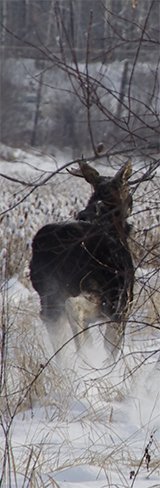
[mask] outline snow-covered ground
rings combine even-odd
[[[4,371],[1,365],[1,379],[2,387],[0,405],[1,416],[0,427],[0,476],[2,488],[134,488],[160,488],[160,364],[158,360],[160,353],[159,317],[160,289],[159,271],[137,268],[133,310],[126,328],[126,335],[123,351],[116,364],[109,361],[103,339],[98,326],[91,329],[87,337],[83,337],[81,348],[78,355],[73,342],[65,343],[72,335],[67,320],[62,326],[64,347],[57,353],[56,332],[52,344],[39,317],[39,300],[30,283],[28,275],[28,261],[30,254],[30,242],[35,232],[40,226],[54,218],[73,218],[75,212],[89,194],[88,185],[62,172],[47,185],[30,193],[30,187],[23,189],[20,183],[8,182],[2,178],[1,225],[1,326],[2,347],[1,360],[5,366]],[[57,162],[47,156],[8,148],[1,148],[0,172],[30,182],[39,177],[44,177],[42,170],[53,171],[57,168]],[[3,213],[7,208],[23,199],[28,192],[27,198],[7,214]],[[5,276],[8,257],[10,258],[9,271],[10,279],[6,281]],[[57,154],[58,167],[63,166],[64,162],[63,155]],[[21,245],[28,239],[27,248]],[[4,163],[4,153],[5,149],[7,154]]]

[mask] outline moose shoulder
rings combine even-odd
[[[41,305],[41,317],[45,322],[50,321],[54,330],[54,325],[65,312],[67,300],[75,297],[80,298],[84,297],[90,305],[89,310],[84,316],[82,328],[87,327],[89,323],[99,320],[104,321],[108,319],[118,325],[122,325],[123,334],[127,315],[132,301],[132,294],[134,278],[134,272],[131,254],[128,246],[127,239],[129,232],[129,226],[127,219],[132,209],[132,198],[130,194],[128,181],[131,174],[131,165],[129,161],[112,177],[103,177],[93,168],[83,161],[78,169],[74,174],[81,176],[93,187],[93,193],[84,210],[79,212],[74,222],[52,223],[41,228],[34,237],[32,247],[32,257],[30,265],[30,274],[33,287],[39,294]],[[71,318],[71,328],[73,323]]]

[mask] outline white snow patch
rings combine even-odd
[[[11,308],[10,323],[10,342],[9,373],[11,373],[9,387],[12,383],[11,378],[23,372],[22,378],[26,382],[18,384],[19,390],[12,389],[8,400],[11,404],[11,410],[6,415],[6,406],[2,395],[1,402],[1,418],[3,422],[0,426],[0,462],[2,467],[5,445],[4,426],[12,420],[8,438],[11,455],[10,460],[11,488],[27,488],[40,486],[46,488],[132,488],[160,488],[160,392],[158,352],[160,344],[159,330],[148,326],[146,334],[143,329],[143,322],[150,319],[146,303],[145,310],[141,307],[130,318],[126,331],[126,337],[123,353],[115,366],[109,368],[102,338],[97,328],[93,329],[92,334],[85,339],[78,355],[73,343],[63,349],[59,355],[55,355],[58,342],[58,334],[53,328],[53,342],[49,339],[44,325],[39,318],[39,301],[37,295],[21,281],[18,274],[13,274],[7,283],[3,278],[1,289],[1,306],[6,295]],[[65,160],[58,152],[54,159],[31,151],[24,151],[0,146],[0,163],[1,171],[11,175],[19,174],[22,178],[38,177],[37,169],[52,171]],[[55,215],[67,218],[73,205],[66,205],[66,194],[72,198],[78,195],[80,206],[84,197],[82,193],[82,182],[70,184],[71,180],[67,174],[57,178],[58,185],[54,197],[54,205],[58,200],[59,212]],[[41,204],[37,198],[29,203],[25,202],[25,211],[34,216],[30,238],[41,224],[42,214],[44,221],[52,218],[52,210],[48,201],[48,188],[44,188],[45,204]],[[16,406],[17,394],[23,397],[26,386],[38,374],[35,384],[35,395],[31,393],[30,406],[22,403],[13,416],[9,417]],[[152,442],[149,449],[151,462],[148,472],[143,456],[146,448],[152,437]],[[14,362],[14,355],[19,353],[23,349],[23,363]],[[7,466],[3,488],[9,488],[9,471]],[[148,277],[148,286],[155,286],[155,281],[151,273]],[[66,322],[61,327],[67,336],[71,333]],[[134,481],[130,479],[130,473],[133,469],[137,474]],[[2,209],[6,208],[6,192],[3,196]],[[18,218],[19,227],[23,227],[21,212]],[[13,219],[10,219],[7,229],[14,225]],[[159,284],[156,283],[156,293],[159,298]],[[145,272],[142,271],[140,280],[145,280]],[[0,258],[6,260],[6,254],[4,250]],[[87,199],[89,190],[87,184],[85,188]],[[32,486],[30,480],[31,473],[34,477]],[[3,248],[5,249],[3,232],[2,230]],[[28,472],[24,481],[27,465]],[[156,348],[157,354],[152,356]],[[21,329],[21,335],[16,334]],[[17,310],[21,311],[18,316]]]

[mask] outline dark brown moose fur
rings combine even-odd
[[[32,284],[39,295],[41,303],[41,315],[44,321],[52,320],[52,328],[65,311],[66,300],[72,297],[85,297],[89,300],[91,312],[88,317],[84,319],[83,328],[88,326],[89,322],[99,319],[104,321],[108,319],[118,325],[125,324],[128,310],[132,301],[132,294],[134,278],[134,272],[131,255],[127,241],[129,230],[127,219],[131,212],[132,206],[132,200],[129,190],[128,180],[131,174],[131,165],[129,161],[112,177],[100,176],[98,172],[83,161],[80,165],[80,170],[77,174],[84,177],[92,186],[94,191],[84,210],[80,212],[74,222],[52,223],[41,228],[34,237],[32,248],[32,257],[30,265],[30,273]]]

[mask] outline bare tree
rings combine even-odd
[[[160,116],[159,73],[160,69],[159,46],[159,36],[156,5],[156,1],[130,0],[124,2],[120,0],[99,2],[93,0],[85,2],[85,16],[82,2],[69,0],[58,2],[32,2],[25,0],[24,4],[26,14],[24,22],[26,27],[21,35],[9,22],[5,8],[7,4],[3,1],[3,53],[8,53],[8,44],[14,59],[4,60],[3,86],[6,96],[2,101],[2,113],[3,129],[1,137],[3,142],[19,145],[21,141],[48,148],[70,146],[73,156],[70,161],[49,174],[44,172],[37,174],[33,182],[21,177],[1,174],[0,176],[9,180],[12,186],[10,205],[3,206],[0,216],[2,233],[1,240],[2,246],[7,227],[19,208],[24,215],[25,237],[14,233],[7,235],[10,260],[3,255],[1,274],[5,282],[24,264],[24,260],[30,259],[30,248],[27,244],[27,220],[29,212],[23,206],[26,200],[39,216],[38,226],[41,219],[41,202],[45,196],[46,206],[52,203],[52,192],[55,191],[56,198],[53,202],[53,212],[49,215],[51,219],[59,221],[61,217],[58,207],[61,201],[61,191],[56,178],[65,173],[65,177],[71,178],[76,170],[66,171],[71,166],[86,160],[94,166],[101,165],[102,172],[108,176],[129,158],[132,160],[133,174],[128,183],[133,200],[130,235],[128,239],[128,244],[133,256],[135,275],[132,311],[126,326],[128,333],[126,337],[128,350],[124,348],[117,364],[122,373],[122,384],[133,379],[138,370],[150,362],[154,362],[154,372],[159,371],[160,289],[159,265],[160,245],[160,204],[159,200],[160,184],[159,178],[160,158],[159,154]],[[12,397],[8,392],[7,376],[9,369],[5,370],[5,364],[9,365],[8,354],[8,338],[13,325],[6,310],[3,299],[1,327],[2,346],[0,375],[4,403],[1,412],[1,426],[4,430],[5,444],[5,454],[1,479],[2,483],[6,467],[12,460],[8,443],[13,420],[17,412],[25,405],[31,405],[39,381],[54,358],[59,354],[59,350],[48,360],[34,363],[34,370],[24,363],[22,357],[19,365],[15,360],[17,370],[24,373],[19,396],[17,388]],[[80,201],[75,197],[69,217],[74,218],[76,206],[77,214],[86,204],[82,186],[82,192]],[[15,77],[18,84],[16,93],[12,76],[16,67],[19,75],[21,65],[21,77]],[[142,460],[146,459],[149,467],[148,451],[145,450]],[[138,470],[130,473],[133,481],[138,474]],[[25,56],[26,64],[19,62],[19,56]],[[34,233],[34,212],[33,217],[30,238]],[[67,341],[61,347],[62,352],[69,345]],[[22,244],[24,253],[18,252]],[[104,379],[107,383],[108,371]],[[52,187],[48,185],[52,179]],[[43,219],[47,218],[45,213]]]

